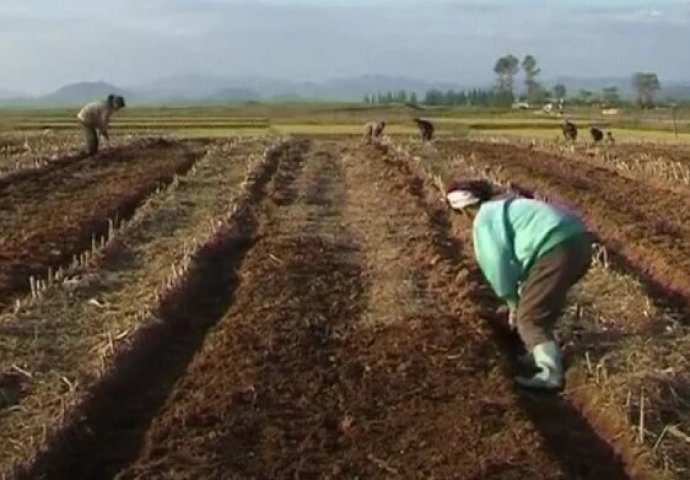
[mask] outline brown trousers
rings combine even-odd
[[[529,352],[537,345],[554,339],[553,331],[565,305],[568,291],[575,284],[587,273],[591,264],[592,256],[592,240],[590,234],[583,234],[572,237],[556,247],[541,258],[533,265],[523,286],[517,313],[517,325],[518,331]]]
[[[83,123],[81,124],[84,134],[86,145],[86,151],[89,156],[93,155],[97,153],[99,148],[99,134],[96,128]]]

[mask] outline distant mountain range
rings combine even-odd
[[[0,100],[9,99],[19,97],[23,95],[21,93],[10,90],[0,88]]]
[[[403,90],[422,93],[435,88],[446,90],[461,87],[452,84],[437,82],[430,82],[404,77],[376,75],[334,79],[323,82],[295,82],[263,77],[245,77],[227,78],[197,75],[185,75],[166,78],[143,85],[128,87],[121,87],[104,82],[84,82],[67,85],[48,95],[31,96],[0,90],[0,105],[9,106],[74,106],[91,100],[104,98],[110,93],[124,95],[129,104],[191,103],[213,103],[280,100],[286,101],[319,100],[357,101],[369,93]]]
[[[295,82],[263,77],[241,77],[229,78],[198,75],[182,75],[164,78],[144,85],[128,87],[120,87],[104,82],[84,82],[67,85],[48,95],[30,96],[0,88],[0,106],[76,106],[91,100],[104,98],[110,93],[124,95],[129,104],[191,103],[220,103],[281,100],[285,101],[318,100],[356,101],[370,93],[404,90],[421,94],[432,89],[448,90],[455,89],[490,88],[490,84],[470,86],[455,85],[450,83],[424,81],[402,76],[369,75],[334,79],[322,82]],[[607,87],[617,86],[623,96],[633,95],[631,78],[615,77],[595,78],[558,77],[543,82],[549,86],[562,82],[571,95],[583,89],[598,92]],[[685,83],[679,82],[664,84],[662,79],[662,97],[690,99],[690,82]]]
[[[102,98],[110,94],[127,96],[129,93],[128,91],[104,82],[96,82],[92,83],[78,83],[65,86],[59,89],[55,92],[38,98],[41,103],[50,104],[77,104],[89,99]]]

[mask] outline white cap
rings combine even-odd
[[[479,203],[479,199],[470,192],[463,190],[457,190],[447,193],[447,199],[452,209],[461,210],[471,205]]]

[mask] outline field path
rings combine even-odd
[[[99,238],[108,232],[108,219],[125,219],[130,217],[143,200],[161,185],[172,181],[174,175],[185,173],[204,152],[202,147],[158,140],[111,150],[95,157],[78,159],[49,166],[39,171],[29,172],[0,184],[0,307],[5,306],[17,295],[28,292],[30,276],[45,276],[49,268],[56,269],[67,264],[72,258],[90,247],[93,237]]]

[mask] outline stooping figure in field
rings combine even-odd
[[[606,136],[606,141],[605,143],[609,146],[613,146],[615,145],[615,141],[613,135],[611,131],[607,131]]]
[[[577,126],[571,121],[566,119],[562,127],[563,134],[566,140],[575,142],[577,138],[578,133]]]
[[[603,131],[599,128],[595,126],[591,126],[590,131],[590,133],[594,142],[594,143],[598,143],[602,141],[604,137],[604,135]]]
[[[554,335],[556,323],[565,305],[567,291],[584,276],[590,267],[592,254],[592,239],[583,222],[573,211],[538,200],[510,194],[495,194],[496,189],[490,182],[483,180],[455,180],[447,188],[447,199],[453,209],[466,211],[473,216],[473,234],[474,252],[481,271],[492,287],[497,296],[508,304],[510,326],[515,326],[528,352],[519,362],[524,366],[537,367],[534,376],[516,376],[518,385],[529,388],[552,390],[562,388],[564,379],[561,351]]]
[[[82,108],[77,117],[84,131],[87,153],[90,155],[97,153],[99,146],[99,134],[109,141],[108,129],[111,117],[113,113],[125,107],[125,102],[123,96],[117,96],[110,94],[105,101],[93,102],[88,104]]]
[[[434,132],[434,128],[433,124],[429,121],[418,118],[413,119],[417,125],[419,129],[422,141],[431,141],[433,137]]]
[[[382,134],[386,126],[386,122],[382,120],[378,121],[370,122],[365,125],[365,142],[369,143],[374,139],[379,138]]]

